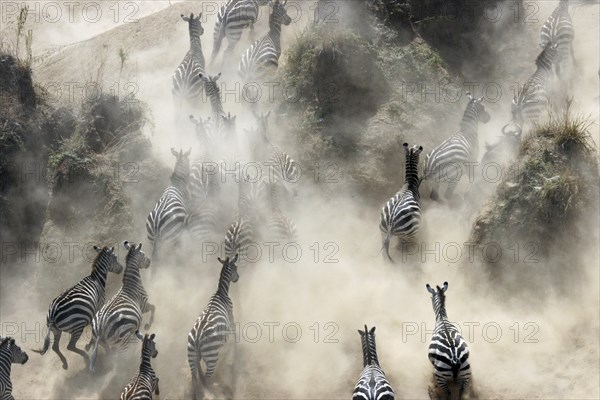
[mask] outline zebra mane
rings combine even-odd
[[[0,338],[1,339],[0,346],[1,347],[8,343],[10,343],[12,339],[11,337],[6,337],[4,338]]]

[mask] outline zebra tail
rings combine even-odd
[[[98,333],[96,336],[92,351],[92,352],[89,363],[89,372],[92,373],[95,371],[95,363],[97,355],[98,350],[98,346],[100,342],[101,338],[101,334],[100,329]]]
[[[158,238],[155,238],[154,242],[153,243],[153,247],[151,256],[151,260],[152,262],[156,262],[158,259]]]
[[[221,21],[217,20],[216,23],[215,30],[215,34],[217,34],[214,39],[213,48],[211,55],[211,59],[208,66],[212,66],[221,48],[222,43],[224,35],[224,25]]]
[[[395,262],[391,257],[389,251],[389,246],[391,237],[391,233],[388,229],[388,231],[386,235],[383,240],[383,246],[382,250],[385,250],[385,254],[389,260],[390,261],[393,263],[395,263]]]
[[[50,344],[50,336],[51,330],[49,329],[50,323],[49,321],[47,324],[48,331],[44,340],[44,343],[42,348],[38,349],[32,349],[32,351],[40,354],[43,355],[46,353],[49,348]]]

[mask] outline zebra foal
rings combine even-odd
[[[188,355],[188,363],[191,371],[193,390],[197,398],[201,396],[202,391],[199,385],[199,380],[205,388],[208,378],[212,376],[216,367],[221,349],[226,342],[228,334],[232,332],[234,327],[233,304],[228,294],[230,283],[238,281],[239,277],[236,264],[238,257],[236,254],[233,258],[218,259],[222,266],[217,291],[210,299],[202,314],[197,319],[189,334],[187,347]],[[200,364],[203,359],[206,367],[203,374]]]
[[[72,287],[63,292],[51,302],[47,316],[47,325],[48,331],[42,348],[34,351],[42,355],[46,353],[50,345],[50,333],[54,335],[54,342],[51,349],[60,357],[63,369],[68,369],[68,364],[66,359],[59,349],[59,343],[63,331],[71,334],[67,349],[82,356],[87,364],[89,360],[87,353],[76,347],[77,342],[81,336],[85,327],[90,324],[97,310],[105,303],[105,286],[108,272],[120,274],[123,269],[113,248],[93,246],[97,254],[92,264],[92,270],[91,274]]]
[[[428,355],[430,361],[434,368],[434,375],[438,385],[445,393],[448,399],[450,399],[451,393],[450,384],[457,384],[459,391],[459,398],[462,396],[469,383],[471,372],[469,361],[469,349],[467,343],[462,337],[457,327],[452,323],[448,319],[445,306],[445,293],[448,288],[448,282],[444,282],[443,287],[436,286],[435,290],[427,283],[426,288],[432,296],[432,304],[436,319],[436,322],[432,338],[429,346]]]
[[[0,399],[5,400],[14,400],[12,393],[11,370],[12,364],[26,364],[29,358],[26,352],[25,352],[18,346],[16,344],[14,339],[10,337],[0,338]]]
[[[369,330],[365,324],[365,331],[358,330],[361,337],[362,350],[363,354],[363,362],[364,368],[358,380],[354,389],[352,399],[355,400],[392,400],[395,398],[393,390],[386,377],[384,372],[380,366],[377,354],[375,340],[375,326]]]
[[[142,341],[141,362],[138,372],[124,389],[120,396],[120,400],[148,400],[152,399],[152,393],[159,395],[159,380],[154,371],[151,365],[151,358],[156,358],[158,354],[154,340],[156,334],[146,335],[142,336],[137,330],[134,335]]]
[[[383,248],[388,259],[393,262],[389,252],[389,247],[392,236],[396,236],[400,238],[401,242],[411,240],[419,231],[421,220],[420,195],[419,190],[420,181],[418,175],[418,170],[419,156],[423,149],[422,146],[417,147],[416,145],[409,149],[408,143],[404,143],[403,146],[406,155],[405,172],[405,182],[402,188],[386,203],[381,211],[379,227],[383,237]]]

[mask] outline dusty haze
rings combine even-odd
[[[358,328],[376,326],[379,360],[399,398],[426,398],[432,370],[426,354],[435,320],[426,283],[434,285],[448,281],[447,308],[449,318],[461,326],[470,346],[474,388],[480,398],[600,398],[599,242],[598,227],[582,221],[579,234],[589,250],[572,258],[581,264],[581,275],[542,292],[527,292],[528,281],[499,289],[468,257],[467,242],[475,211],[467,206],[454,210],[424,200],[421,239],[426,250],[403,259],[397,249],[392,252],[399,264],[385,264],[380,253],[381,239],[378,227],[380,208],[367,203],[352,185],[343,167],[336,175],[337,183],[314,182],[313,171],[303,164],[298,198],[289,215],[298,225],[300,255],[295,262],[281,261],[281,247],[276,248],[276,260],[270,263],[266,253],[257,264],[240,268],[240,280],[230,288],[240,334],[236,345],[237,399],[289,398],[294,399],[349,398],[363,365]],[[90,25],[80,20],[34,25],[34,55],[50,47],[88,40],[98,58],[80,60],[70,54],[68,71],[63,66],[66,50],[33,66],[34,79],[43,86],[71,78],[81,83],[98,74],[99,63],[103,63],[100,80],[104,90],[116,82],[135,82],[138,98],[150,105],[155,127],[147,130],[157,156],[170,169],[174,161],[169,148],[192,148],[192,160],[197,151],[192,124],[174,125],[171,75],[188,50],[187,25],[177,15],[199,11],[201,2],[171,2],[146,2],[140,1],[137,18],[163,12],[170,17],[157,21],[157,32],[140,32],[142,48],[130,48],[136,25],[105,19]],[[59,292],[47,290],[43,281],[3,275],[1,285],[1,309],[2,335],[12,334],[31,357],[26,366],[15,365],[11,371],[15,398],[32,399],[116,398],[138,368],[139,344],[131,346],[126,354],[108,356],[100,350],[97,376],[89,376],[80,357],[67,351],[64,334],[60,346],[69,363],[69,371],[62,371],[59,359],[51,350],[43,357],[28,350],[42,345],[47,306]],[[216,289],[220,265],[212,255],[205,261],[195,245],[186,242],[183,248],[169,255],[170,261],[141,273],[152,304],[157,306],[155,322],[149,331],[155,333],[159,354],[152,364],[160,380],[161,398],[189,398],[191,380],[186,355],[186,335]],[[576,32],[575,53],[578,63],[574,108],[578,114],[591,115],[593,140],[599,144],[599,5],[571,9]],[[482,148],[498,136],[509,115],[511,95],[488,107],[492,120],[479,128]],[[137,234],[129,240],[142,243],[148,255],[152,246],[147,242],[144,221],[152,205],[167,184],[156,186],[156,199],[141,199],[132,194]],[[42,268],[65,268],[72,278],[59,286],[65,290],[87,274],[91,264],[78,250],[73,260],[56,265],[37,263]],[[224,110],[236,115],[238,133],[254,125],[254,119],[247,108],[223,94]],[[275,140],[293,157],[296,152],[284,117],[270,121]],[[524,81],[535,69],[533,62],[539,51],[524,45],[522,57],[529,69],[511,68],[512,60],[506,60],[507,70],[518,69],[508,81]],[[283,51],[291,44],[313,16],[304,3],[302,17],[283,30]],[[422,132],[442,139],[457,130],[464,103],[448,105],[461,110],[452,121],[442,121],[439,132]],[[202,43],[207,65],[210,58],[215,15],[207,17]],[[539,23],[528,27],[535,39],[541,24],[559,2],[540,2]],[[107,300],[119,289],[122,277],[108,274]],[[224,67],[221,82],[235,83],[237,65]],[[94,36],[111,30],[126,29],[127,36],[111,35],[93,43]],[[268,29],[268,17],[264,15],[255,28],[258,38]],[[398,186],[378,195],[382,206],[404,181],[399,176]],[[117,53],[122,46],[129,56],[121,73]],[[535,265],[542,276],[554,261],[541,259]],[[246,49],[250,42],[245,33],[236,50]],[[87,330],[77,347],[85,346],[91,334]],[[125,253],[121,243],[116,243],[123,264]],[[107,44],[106,57],[99,54],[103,44]],[[211,108],[205,103],[202,116],[207,116]],[[32,268],[30,258],[22,268]],[[221,71],[208,69],[210,76]],[[292,248],[287,257],[296,258]],[[39,276],[50,277],[47,269]]]

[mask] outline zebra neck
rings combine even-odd
[[[216,94],[213,94],[210,99],[211,103],[211,107],[213,116],[213,119],[220,119],[223,114],[224,116],[224,112],[220,95]]]
[[[139,267],[137,264],[137,260],[129,263],[126,267],[124,274],[123,281],[123,290],[130,294],[134,294],[137,293],[142,285],[139,269]]]
[[[374,338],[370,337],[370,335],[367,331],[368,338],[363,338],[363,363],[365,367],[371,365],[375,365],[379,366],[379,365]]]
[[[99,283],[102,288],[104,288],[106,283],[107,275],[107,267],[104,265],[103,260],[99,259],[95,264],[93,268],[93,270],[90,276],[91,278]]]
[[[188,181],[187,177],[185,178],[182,177],[175,174],[173,174],[170,179],[171,185],[181,190],[183,190],[187,189]]]
[[[149,352],[144,352],[141,357],[140,366],[140,372],[152,370],[151,365],[151,357]]]
[[[447,321],[448,319],[447,314],[445,308],[442,308],[436,312],[436,322],[438,322]]]
[[[281,21],[274,21],[270,26],[270,30],[268,34],[275,46],[278,52],[280,51],[281,47]]]
[[[12,356],[10,348],[6,345],[4,345],[0,350],[0,371],[5,371],[9,373],[8,376],[10,376],[11,367],[12,363]]]
[[[202,47],[200,38],[199,36],[197,37],[190,37],[190,50],[195,53],[202,53]]]
[[[218,285],[217,295],[221,296],[222,297],[228,297],[228,292],[230,284],[231,276],[231,272],[229,268],[223,268],[219,281],[219,287]]]
[[[415,163],[414,167],[411,163],[407,162],[406,169],[405,180],[405,184],[407,188],[414,194],[418,195],[419,187],[419,181],[417,168]]]
[[[467,110],[461,122],[460,127],[460,131],[461,133],[472,147],[476,148],[478,144],[478,139],[477,128],[478,124],[477,119],[477,115],[473,112],[469,113],[469,110]]]

